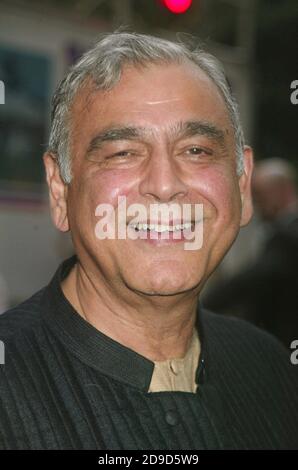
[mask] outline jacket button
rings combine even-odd
[[[179,421],[179,417],[176,411],[172,410],[171,410],[167,412],[165,416],[166,422],[170,425],[175,426]]]

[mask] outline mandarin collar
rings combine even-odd
[[[76,254],[70,258],[61,263],[49,284],[44,290],[42,301],[42,310],[43,318],[47,325],[65,346],[69,350],[85,364],[118,381],[142,391],[148,392],[155,364],[150,360],[106,335],[94,327],[83,318],[78,313],[64,295],[61,284],[77,261]],[[205,363],[203,325],[199,313],[201,309],[199,304],[197,311],[196,327],[199,335],[201,346],[201,351],[196,372],[196,383],[199,384],[203,382]]]

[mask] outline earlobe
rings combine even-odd
[[[51,215],[53,221],[58,230],[66,233],[69,229],[69,224],[67,214],[67,185],[62,179],[60,173],[59,167],[56,156],[51,153],[46,152],[43,157],[44,164],[46,173],[46,178],[49,190],[49,195]]]
[[[253,214],[253,207],[251,189],[251,181],[253,169],[253,152],[250,146],[244,146],[243,156],[244,170],[243,174],[239,178],[239,184],[241,200],[241,217],[240,226],[242,227],[248,224]]]

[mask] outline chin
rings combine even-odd
[[[163,296],[175,295],[196,289],[200,286],[204,277],[204,270],[206,266],[205,260],[196,261],[195,263],[185,259],[181,260],[177,257],[175,259],[171,259],[167,258],[151,261],[146,263],[143,258],[143,266],[132,264],[122,274],[122,278],[129,289],[148,295],[156,295]]]
[[[193,279],[187,278],[186,274],[182,273],[178,276],[174,276],[173,273],[167,273],[163,276],[160,272],[159,276],[155,276],[151,278],[143,277],[143,279],[139,277],[138,281],[130,283],[131,287],[133,286],[133,290],[140,292],[146,295],[167,296],[177,295],[197,288],[200,283],[200,279]]]

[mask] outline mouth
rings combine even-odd
[[[168,224],[164,223],[147,223],[141,222],[128,224],[128,229],[131,234],[132,232],[132,239],[159,246],[178,244],[182,242],[186,242],[195,238],[195,233],[199,225],[201,225],[202,220],[180,223],[169,222]]]
[[[186,222],[188,223],[178,224],[162,224],[152,223],[154,224],[141,223],[129,224],[129,226],[137,232],[147,232],[158,233],[162,234],[160,233],[172,232],[172,233],[176,232],[176,233],[180,232],[184,230],[188,230],[194,227],[195,223],[196,222]]]

